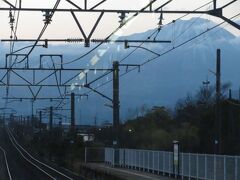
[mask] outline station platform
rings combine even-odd
[[[109,166],[103,163],[87,163],[85,164],[81,164],[81,169],[82,167],[85,171],[85,173],[91,174],[90,172],[96,172],[95,177],[103,176],[106,178],[104,179],[129,180],[173,180],[175,179],[168,176],[164,176],[152,173],[144,172],[132,169],[121,168],[117,168]]]

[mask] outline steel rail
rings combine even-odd
[[[10,171],[7,158],[6,153],[6,152],[0,145],[0,148],[4,155],[5,163],[7,169],[9,180],[12,180],[11,172]]]
[[[48,165],[40,161],[35,158],[26,150],[18,143],[13,134],[11,131],[11,130],[8,129],[8,133],[10,134],[14,141],[16,145],[20,148],[32,159],[38,163],[57,173],[62,176],[70,180],[74,180],[73,179],[64,174]]]
[[[10,140],[12,144],[15,148],[25,160],[31,164],[39,170],[45,174],[49,177],[54,180],[58,180],[55,178],[40,167],[38,166],[27,158],[16,145],[13,141],[12,139],[13,139],[9,133],[9,130],[7,130],[8,135]]]
[[[13,141],[14,141],[15,144],[13,144],[17,146],[21,149],[22,149],[22,151],[26,153],[31,159],[40,164],[51,170],[60,175],[70,180],[74,180],[73,179],[62,173],[48,165],[40,161],[35,158],[26,150],[18,143],[13,134],[9,128],[8,129],[8,133],[9,137],[11,136]],[[57,180],[57,178],[53,178],[56,180]],[[19,151],[22,153],[21,150]],[[38,167],[40,168],[39,165]]]

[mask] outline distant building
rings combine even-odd
[[[113,126],[113,124],[109,122],[105,121],[107,122],[104,122],[101,126],[101,128],[109,128]]]
[[[87,134],[81,133],[77,133],[77,136],[79,136],[83,138],[83,142],[93,142],[95,138],[94,134]]]

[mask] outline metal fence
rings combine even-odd
[[[109,165],[113,166],[117,165],[125,168],[134,169],[147,172],[161,174],[170,176],[174,175],[178,175],[183,178],[181,179],[188,178],[212,180],[240,180],[240,156],[235,156],[215,155],[203,154],[181,153],[180,154],[179,175],[177,170],[173,168],[173,152],[159,151],[142,150],[128,149],[121,149],[105,148],[105,162]],[[116,153],[119,154],[119,159],[120,160],[116,161]]]

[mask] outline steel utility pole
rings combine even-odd
[[[118,147],[119,143],[118,140],[119,142],[119,103],[120,105],[119,100],[119,63],[118,61],[114,61],[113,64],[113,131],[114,135],[113,144],[115,147]]]
[[[53,120],[53,108],[51,105],[50,109],[49,120],[49,130],[52,130]]]
[[[221,131],[222,127],[221,116],[221,50],[219,49],[217,49],[216,72],[216,110],[215,127],[215,132],[216,130],[215,137],[216,135],[215,144],[215,153],[221,154],[221,148],[222,142]]]
[[[39,127],[41,131],[42,121],[42,111],[39,111]]]
[[[217,6],[217,0],[213,0],[213,9],[216,10]]]
[[[31,120],[33,124],[34,114],[34,98],[31,103]]]
[[[71,130],[74,130],[75,128],[75,94],[73,93],[71,93]]]

